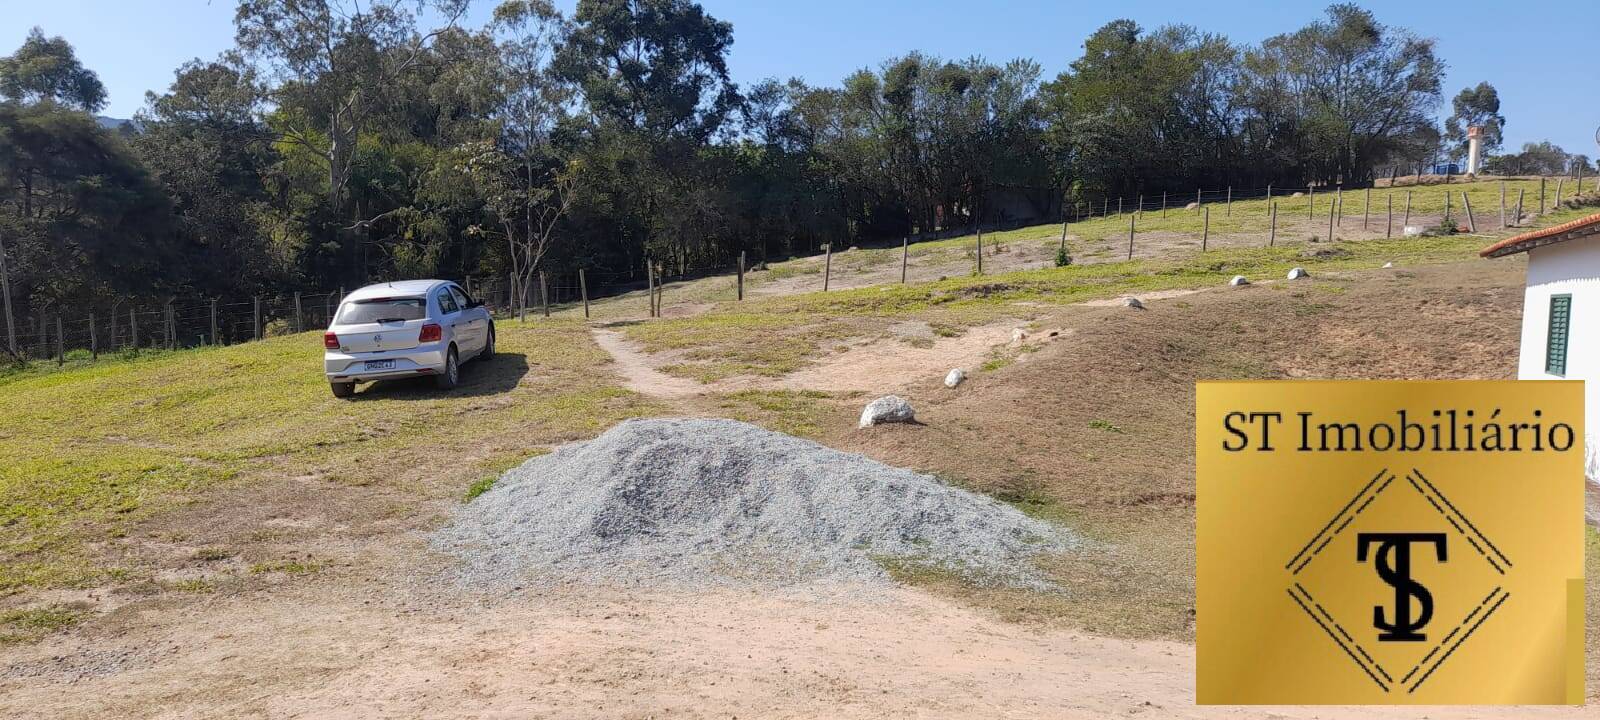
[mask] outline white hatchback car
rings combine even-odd
[[[431,375],[440,389],[452,389],[459,383],[460,365],[466,359],[491,357],[495,349],[495,330],[491,314],[482,303],[471,298],[455,283],[440,280],[413,280],[372,285],[355,290],[343,299],[325,336],[325,373],[335,397],[353,397],[357,383]]]

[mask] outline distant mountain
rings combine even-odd
[[[130,119],[122,119],[96,115],[96,120],[101,127],[113,131],[138,131],[140,128],[136,122]]]

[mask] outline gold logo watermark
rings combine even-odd
[[[1580,704],[1584,698],[1583,505],[1583,383],[1558,381],[1321,381],[1315,382],[1206,382],[1197,384],[1197,700],[1202,704]]]

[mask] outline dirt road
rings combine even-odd
[[[1440,708],[1413,711],[1195,707],[1192,699],[1193,647],[1165,641],[1126,641],[1007,623],[912,590],[827,589],[784,592],[733,590],[696,594],[580,590],[476,601],[437,587],[401,588],[363,583],[321,583],[296,590],[231,599],[187,613],[145,613],[149,626],[48,640],[5,669],[0,685],[0,715],[12,718],[192,718],[559,717],[1106,718],[1350,717],[1352,712],[1371,718],[1592,717],[1591,711],[1569,708],[1487,711]]]

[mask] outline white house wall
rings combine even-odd
[[[1529,251],[1518,369],[1518,379],[1564,379],[1585,380],[1585,410],[1587,473],[1592,482],[1600,477],[1600,445],[1596,441],[1600,431],[1600,237],[1591,237],[1540,247]],[[1565,376],[1548,374],[1545,369],[1550,301],[1551,295],[1571,295],[1569,334]]]

